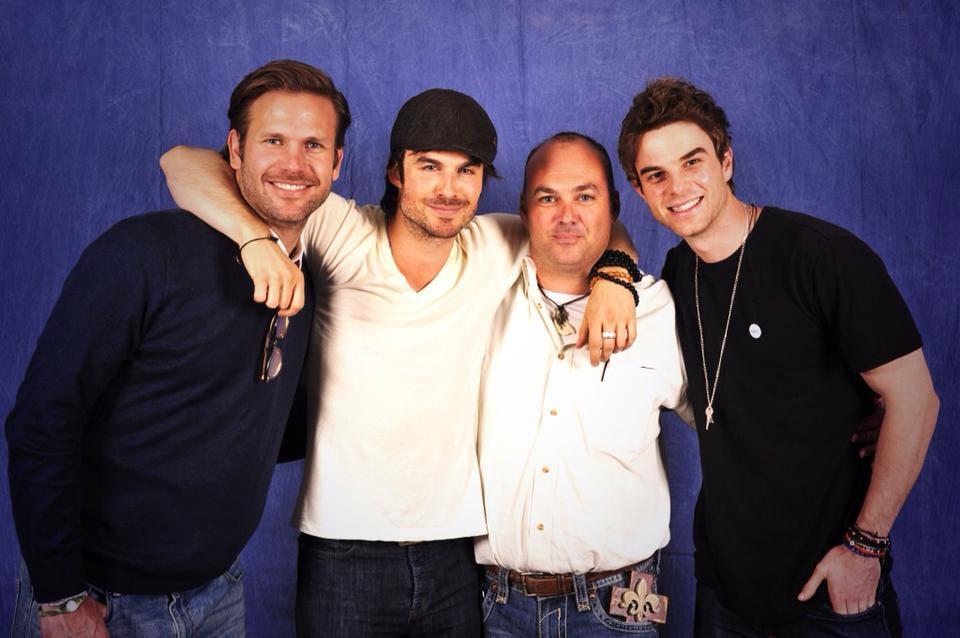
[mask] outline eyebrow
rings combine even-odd
[[[702,147],[697,147],[680,157],[681,162],[686,160],[700,153],[706,153],[706,150]],[[648,166],[639,171],[638,175],[643,175],[647,173],[663,170],[660,166]]]
[[[414,163],[423,165],[426,164],[437,166],[441,166],[441,161],[428,155],[429,151],[419,152]],[[459,169],[470,167],[479,166],[483,164],[479,159],[471,158],[457,167]]]
[[[594,184],[590,182],[585,184],[579,185],[573,188],[573,192],[597,191],[601,190]],[[536,194],[540,193],[547,194],[558,194],[556,190],[547,186],[537,186],[532,193]]]

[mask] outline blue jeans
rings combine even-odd
[[[112,638],[232,638],[245,636],[242,573],[236,561],[225,573],[204,585],[187,591],[156,595],[131,595],[105,591],[90,584],[91,594],[106,606],[105,624]],[[16,603],[12,633],[12,638],[40,638],[38,607],[33,598],[33,589],[25,564],[21,563],[20,574],[17,582]]]
[[[486,573],[482,609],[485,636],[489,638],[588,638],[627,635],[657,637],[658,627],[650,622],[628,624],[621,618],[609,615],[608,611],[613,588],[629,586],[629,571],[624,572],[587,584],[584,575],[575,575],[574,580],[575,593],[548,597],[526,596],[518,586],[509,584],[506,570],[501,568],[496,578]],[[655,593],[659,566],[659,553],[632,568],[653,575]]]
[[[332,638],[401,637],[480,637],[479,582],[473,557],[473,539],[457,539],[401,545],[397,543],[325,539],[301,534],[299,541],[296,617],[298,636]]]
[[[884,569],[879,580],[875,605],[862,612],[847,615],[836,613],[828,602],[821,604],[799,620],[786,625],[776,626],[759,626],[752,624],[719,602],[714,590],[698,582],[696,595],[695,636],[701,638],[899,638],[902,634],[897,595],[893,588],[889,573]]]

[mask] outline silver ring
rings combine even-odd
[[[604,339],[616,339],[617,335],[615,331],[602,331],[600,336]]]

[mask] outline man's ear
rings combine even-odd
[[[231,129],[228,134],[227,145],[229,152],[229,161],[232,168],[236,170],[240,169],[242,164],[241,141],[238,133],[236,129]]]
[[[397,163],[393,163],[387,170],[387,177],[392,185],[399,189],[402,187],[402,181],[399,174],[399,169]]]
[[[337,148],[336,151],[336,156],[333,169],[332,180],[335,181],[338,179],[343,158],[343,148]]]
[[[728,182],[732,179],[734,162],[732,147],[728,148],[723,157],[721,163],[724,177],[724,181]]]

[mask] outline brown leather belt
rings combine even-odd
[[[545,597],[565,595],[574,593],[573,580],[573,574],[524,574],[510,569],[508,576],[508,582],[522,591],[524,595]],[[625,573],[623,569],[598,572],[592,572],[585,575],[586,584],[590,584],[608,577]],[[487,572],[493,579],[497,579],[499,568],[495,566],[486,566]]]

